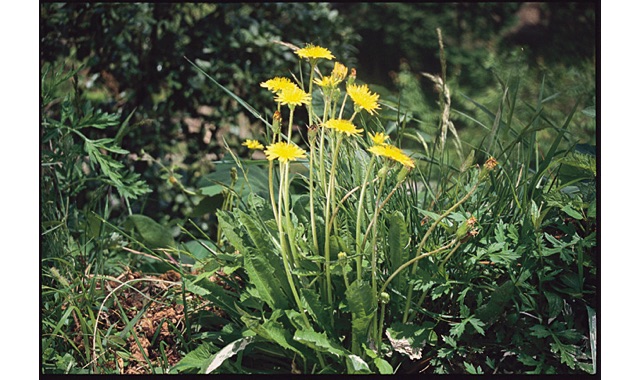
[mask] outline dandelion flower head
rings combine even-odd
[[[276,77],[261,83],[260,86],[266,88],[270,91],[276,93],[290,87],[297,86],[289,78],[283,77]]]
[[[332,53],[326,48],[313,45],[307,45],[307,46],[296,51],[297,55],[302,58],[315,59],[324,58],[322,59],[332,60],[334,57]]]
[[[381,132],[377,132],[374,136],[370,133],[369,132],[369,136],[373,141],[374,145],[386,145],[385,141],[390,137]]]
[[[375,110],[380,108],[378,101],[379,95],[375,93],[371,93],[367,85],[365,84],[359,86],[354,84],[347,85],[347,92],[355,104],[365,110],[371,114],[377,111]]]
[[[351,136],[356,135],[361,135],[363,129],[358,129],[354,124],[347,120],[341,119],[330,119],[325,123],[325,127],[334,129],[341,133]]]
[[[338,62],[334,62],[334,67],[331,74],[331,77],[335,79],[338,83],[344,80],[346,77],[348,73],[348,68],[342,64]]]
[[[293,144],[285,142],[278,142],[268,146],[265,151],[265,154],[268,160],[273,161],[271,160],[278,159],[280,162],[285,163],[289,161],[294,161],[299,158],[305,158],[305,154],[304,150]]]
[[[298,106],[304,104],[310,104],[311,100],[311,95],[300,89],[297,85],[293,85],[282,89],[277,95],[276,100],[278,103],[285,104],[292,106]]]
[[[414,168],[415,166],[414,161],[409,157],[400,149],[392,145],[385,144],[387,145],[375,145],[367,149],[372,153],[378,156],[386,157],[396,161],[407,167]]]
[[[260,141],[247,139],[242,145],[247,147],[250,149],[255,150],[264,149],[264,146],[259,142]]]

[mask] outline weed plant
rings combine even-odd
[[[244,142],[249,149],[262,151],[266,160],[242,160],[231,152],[235,165],[224,182],[219,176],[204,179],[201,189],[224,188],[226,207],[217,211],[218,231],[216,242],[193,238],[212,255],[197,259],[201,272],[187,280],[186,289],[211,301],[220,310],[213,324],[196,323],[194,339],[200,342],[172,371],[207,373],[382,373],[592,373],[596,371],[597,281],[595,163],[594,151],[583,144],[560,150],[561,142],[571,141],[567,132],[580,101],[558,122],[545,112],[544,82],[531,120],[520,120],[515,112],[518,101],[517,85],[507,81],[496,112],[472,101],[489,120],[472,120],[490,130],[478,145],[466,152],[456,134],[453,153],[461,163],[453,166],[447,146],[451,103],[446,77],[433,77],[441,93],[438,135],[427,142],[421,132],[405,129],[406,117],[401,108],[382,99],[343,65],[325,48],[308,44],[304,49],[291,46],[301,61],[292,77],[275,76],[260,85],[274,94],[274,109],[269,121],[230,91],[226,92],[266,125],[262,135]],[[293,115],[304,111],[308,119],[306,135],[294,134]],[[544,151],[536,137],[542,130],[556,136]],[[404,144],[416,144],[423,149],[400,149]],[[208,280],[216,274],[225,286]]]
[[[425,104],[404,104],[375,92],[323,46],[289,47],[298,59],[298,67],[261,82],[260,90],[273,96],[273,108],[267,118],[192,62],[193,67],[263,124],[263,133],[243,142],[254,158],[242,159],[229,148],[230,161],[216,163],[217,171],[203,176],[195,189],[185,187],[172,168],[162,167],[164,178],[198,209],[216,211],[215,229],[206,232],[186,218],[180,240],[168,227],[136,212],[129,202],[151,190],[117,157],[129,153],[119,146],[129,122],[81,103],[77,88],[65,98],[58,95],[58,88],[76,74],[44,69],[42,89],[42,314],[42,371],[48,373],[121,373],[131,362],[147,373],[324,374],[495,373],[596,373],[597,365],[598,264],[595,148],[573,141],[569,132],[576,113],[595,118],[589,99],[579,98],[565,114],[552,107],[555,96],[547,96],[543,80],[535,104],[520,101],[518,76],[502,79],[502,92],[492,106],[468,98],[477,115],[457,108],[448,80],[443,45],[440,37],[442,76],[426,75],[440,93],[438,114],[428,115]],[[154,304],[182,305],[183,317],[179,322],[163,321],[150,331],[147,318]],[[180,279],[117,276],[116,263],[163,273],[173,269]],[[455,114],[483,131],[479,140],[464,141],[451,121]],[[421,110],[427,129],[411,128],[411,110]],[[114,137],[91,138],[88,128],[103,130],[119,126]],[[162,291],[151,293],[141,284],[163,285]],[[160,338],[166,334],[165,325],[176,337],[170,344]],[[125,289],[147,301],[137,304],[124,293]],[[183,357],[178,363],[168,360],[178,350]],[[158,348],[158,357],[152,357],[146,343]],[[123,206],[114,214],[114,199]]]

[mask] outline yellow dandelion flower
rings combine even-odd
[[[357,135],[361,135],[363,129],[358,129],[354,124],[347,120],[339,119],[330,119],[325,123],[325,127],[334,129],[341,133],[345,134],[349,136]]]
[[[284,89],[289,88],[296,85],[289,78],[283,77],[276,77],[261,83],[260,86],[266,88],[270,91],[276,93]]]
[[[307,46],[296,51],[297,55],[302,58],[315,59],[324,58],[322,59],[332,60],[334,57],[332,53],[326,48],[313,45],[307,45]]]
[[[242,143],[243,146],[247,146],[249,149],[256,150],[264,149],[264,146],[259,142],[260,141],[247,139],[244,143]]]
[[[409,157],[400,149],[392,145],[387,144],[383,145],[375,145],[367,149],[372,153],[378,156],[386,157],[396,161],[407,167],[414,168],[415,166],[414,161]]]
[[[294,161],[299,158],[305,158],[305,154],[304,150],[293,144],[285,142],[278,142],[268,146],[265,151],[265,154],[268,160],[273,161],[271,160],[277,159],[281,162],[285,163],[289,161]]]
[[[314,79],[314,83],[324,88],[332,87],[336,87],[339,82],[336,82],[332,76],[325,76],[320,79],[316,78]]]
[[[311,104],[311,95],[301,89],[296,85],[292,85],[294,86],[284,88],[279,92],[276,98],[276,102],[283,104],[298,106],[302,104]]]
[[[371,114],[377,111],[375,110],[380,108],[378,101],[379,95],[375,93],[371,93],[367,85],[365,84],[360,86],[353,84],[349,84],[347,87],[347,92],[355,104],[365,110]]]
[[[332,78],[339,83],[345,79],[348,73],[348,68],[340,63],[335,61],[334,66],[331,75]]]
[[[370,132],[369,135],[370,137],[373,141],[374,145],[386,145],[385,141],[390,137],[381,132],[378,132],[374,135],[373,136]]]

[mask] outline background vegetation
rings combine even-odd
[[[157,328],[149,338],[149,350],[131,330],[154,305],[109,296],[127,273],[165,274],[178,269],[169,259],[142,254],[147,249],[191,243],[204,235],[215,241],[220,232],[215,210],[231,210],[230,194],[214,184],[233,185],[227,148],[242,158],[252,155],[240,142],[260,136],[264,127],[245,107],[188,62],[185,57],[264,116],[274,112],[270,93],[258,90],[260,82],[296,69],[298,57],[277,40],[299,46],[312,42],[329,48],[390,104],[400,104],[405,122],[393,124],[398,115],[389,115],[389,133],[396,138],[403,128],[415,132],[428,144],[436,144],[441,133],[442,93],[424,73],[444,76],[450,90],[454,136],[448,138],[445,155],[451,167],[459,167],[472,149],[479,150],[475,162],[482,162],[490,152],[487,136],[498,119],[509,125],[502,137],[504,151],[529,128],[537,133],[527,144],[526,167],[537,181],[540,168],[554,168],[545,174],[563,184],[563,190],[547,188],[543,199],[530,187],[527,217],[517,213],[483,222],[489,226],[483,254],[503,254],[542,244],[549,250],[534,264],[506,277],[490,276],[474,286],[476,307],[508,282],[526,281],[536,272],[537,297],[514,300],[517,310],[502,317],[518,319],[522,312],[555,320],[546,324],[523,324],[515,337],[497,328],[489,340],[503,344],[533,339],[539,351],[525,353],[515,361],[503,355],[507,371],[567,372],[595,370],[581,354],[591,350],[581,334],[591,331],[590,322],[576,321],[577,315],[592,317],[597,303],[595,241],[595,169],[590,159],[596,152],[596,3],[460,3],[455,5],[400,3],[160,4],[48,3],[40,5],[41,147],[42,371],[47,372],[116,371],[103,363],[109,356],[129,363],[148,362],[145,371],[167,372],[185,355],[206,342],[206,316],[191,314],[191,326],[169,321],[165,330]],[[436,358],[427,366],[436,372],[493,371],[499,364],[479,355],[471,337],[473,326],[434,332],[450,338],[447,348],[435,347]],[[423,290],[434,288],[433,300],[473,321],[464,297],[472,276],[423,285]],[[154,289],[154,296],[188,304],[169,288]],[[99,360],[94,357],[95,338],[113,353]],[[532,241],[526,244],[512,229],[531,230]],[[444,73],[436,28],[441,28],[446,66]],[[422,143],[407,138],[402,147],[419,151]],[[298,114],[295,125],[305,133],[305,114]],[[433,181],[449,172],[437,166],[431,176]],[[101,320],[110,309],[121,310],[107,322]],[[514,170],[520,170],[520,152],[512,157]],[[580,307],[567,307],[569,300],[584,300]],[[538,215],[542,200],[549,214]],[[169,278],[158,278],[148,284],[161,284]],[[99,325],[106,330],[97,335],[92,329]],[[190,328],[197,324],[200,330],[194,337]],[[540,360],[541,351],[554,359]],[[180,350],[167,352],[179,342]],[[500,191],[511,191],[505,183]]]

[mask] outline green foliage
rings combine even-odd
[[[597,372],[598,263],[594,73],[588,34],[568,48],[587,58],[580,65],[558,58],[556,42],[546,51],[513,49],[507,37],[518,4],[315,4],[42,4],[41,89],[42,371],[46,373],[117,373],[108,363],[133,361],[135,343],[149,373],[323,374],[466,373],[580,374]],[[272,41],[289,42],[300,47],[309,42],[329,47],[342,63],[359,68],[355,84],[399,68],[392,76],[400,94],[373,85],[381,106],[376,115],[360,112],[340,88],[340,99],[314,83],[311,105],[281,114],[286,122],[277,130],[272,95],[258,84],[275,76],[289,76],[308,92],[309,65],[286,46]],[[181,274],[180,291],[161,293],[156,300],[180,296],[185,318],[172,327],[176,344],[164,346],[163,361],[152,362],[137,336],[149,304],[131,312],[119,297],[120,288],[143,294],[132,284],[145,279],[109,283],[127,267],[155,273],[173,269]],[[285,140],[307,149],[306,159],[286,163],[266,160],[260,151],[250,155],[239,143],[248,136],[267,144]],[[412,171],[370,150],[375,132],[392,136],[387,141],[412,158]],[[323,124],[340,113],[364,130],[360,136],[340,136]],[[552,19],[578,11],[572,6],[542,5]],[[571,24],[589,30],[590,5]],[[179,350],[182,360],[169,365],[167,349]],[[395,44],[405,59],[380,52]],[[317,72],[327,74],[334,64],[320,60]],[[356,66],[358,32],[365,36]],[[319,124],[317,133],[299,127]],[[294,139],[284,140],[287,123]]]

